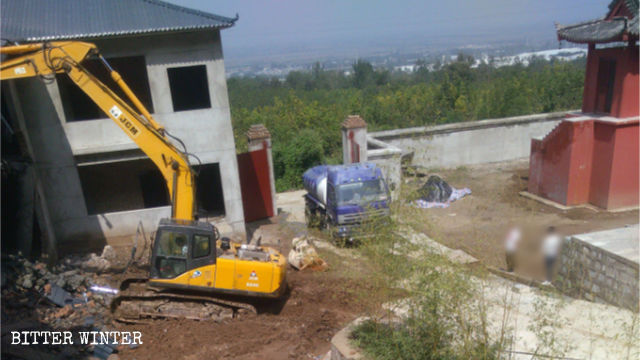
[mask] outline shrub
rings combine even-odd
[[[307,169],[318,164],[322,164],[324,160],[323,149],[321,139],[316,132],[310,129],[304,129],[290,142],[282,144],[274,145],[273,149],[274,163],[274,170],[276,178],[276,187],[277,191],[282,191],[293,188],[298,188],[302,186],[301,174]]]

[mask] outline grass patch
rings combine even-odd
[[[403,323],[393,324],[384,323],[368,320],[358,325],[351,334],[353,342],[371,358],[384,360],[413,359],[454,360],[480,359],[481,360],[498,359],[497,347],[485,348],[483,344],[479,344],[470,353],[458,355],[449,341],[438,336],[432,336],[438,329],[424,323],[417,323],[415,319],[409,319]]]

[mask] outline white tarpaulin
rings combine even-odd
[[[414,202],[415,206],[421,208],[446,208],[450,206],[450,203],[455,201],[469,194],[471,194],[471,190],[468,188],[457,189],[453,188],[451,194],[449,198],[446,202],[429,202],[422,199],[419,199]]]

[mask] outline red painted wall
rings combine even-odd
[[[588,203],[607,209],[635,206],[639,205],[639,140],[640,136],[638,120],[623,122],[612,122],[593,119],[578,121],[564,120],[549,134],[542,140],[532,140],[528,191],[532,193],[565,205],[576,205]]]
[[[602,49],[595,49],[594,45],[590,44],[587,59],[587,64],[583,96],[583,101],[582,112],[589,113],[596,113],[596,103],[600,64],[602,60],[616,60],[616,66],[610,115],[614,117],[626,118],[640,114],[639,104],[638,100],[639,92],[638,84],[640,80],[638,74],[639,58],[638,54],[639,50],[638,46],[631,46]]]
[[[590,203],[602,208],[608,208],[608,203],[611,175],[611,166],[614,147],[615,127],[605,125],[604,123],[599,122],[594,124],[594,135],[593,162],[591,178],[591,186],[589,200]]]
[[[249,222],[266,218],[273,216],[273,209],[267,148],[237,155],[238,167],[242,197],[245,221]]]
[[[640,136],[638,123],[636,120],[635,124],[631,124],[617,127],[615,131],[614,149],[611,166],[611,176],[607,208],[617,208],[634,206],[638,205],[639,193],[639,154],[640,150],[639,145],[639,138]]]
[[[640,104],[638,100],[640,95],[639,56],[639,47],[637,46],[625,48],[623,58],[626,59],[624,74],[620,74],[622,83],[621,90],[621,99],[618,110],[617,108],[618,117],[623,117],[621,118],[636,116],[640,115]]]
[[[594,121],[580,121],[578,122],[572,122],[571,132],[570,162],[568,179],[566,205],[575,205],[587,203],[589,198],[592,171],[593,153]]]

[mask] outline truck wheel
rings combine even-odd
[[[348,244],[348,240],[344,238],[338,237],[334,237],[334,242],[337,247],[342,248],[346,248]]]
[[[326,214],[322,214],[319,216],[317,216],[318,227],[321,229],[326,230],[330,229],[329,228],[328,223],[329,225]]]
[[[316,227],[317,223],[315,213],[315,211],[312,211],[309,207],[305,207],[305,221],[308,228]]]

